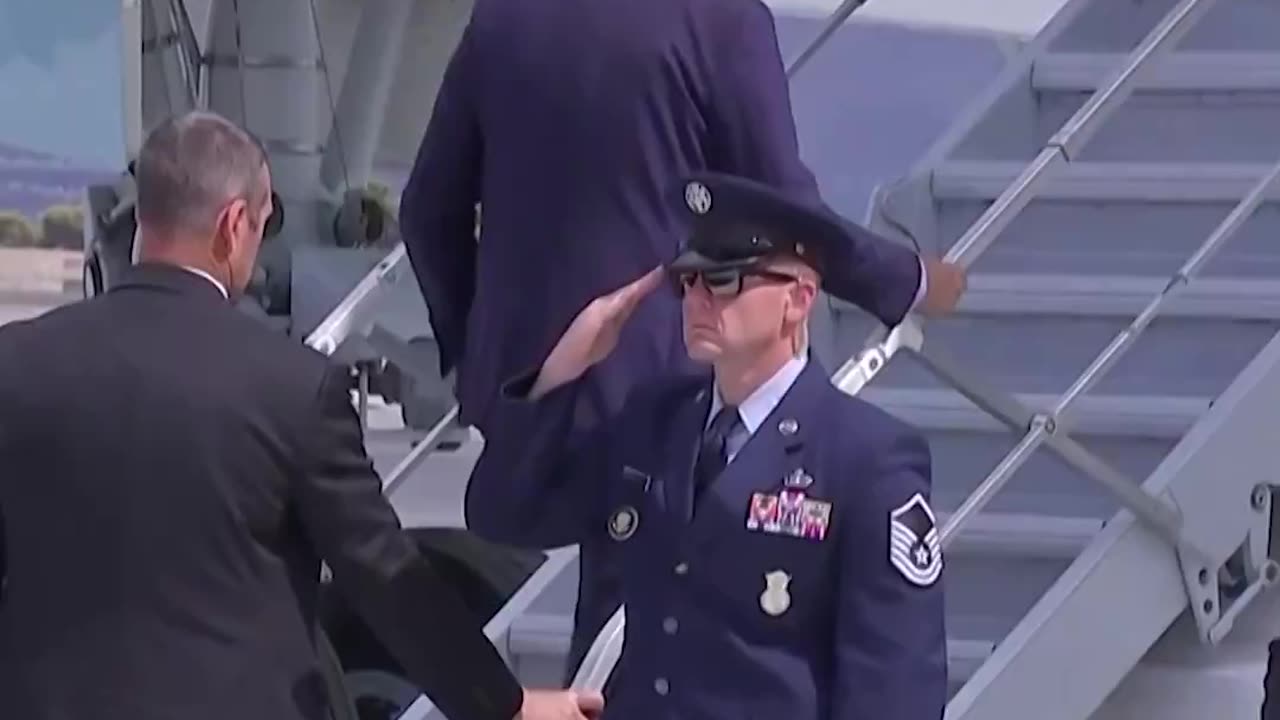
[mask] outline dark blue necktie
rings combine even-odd
[[[719,411],[703,435],[695,470],[694,501],[695,506],[705,490],[723,471],[728,462],[728,453],[727,442],[731,435],[741,424],[741,418],[737,408],[733,406],[724,406]]]

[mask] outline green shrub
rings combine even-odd
[[[38,231],[24,215],[16,211],[0,211],[0,247],[32,247],[36,245],[39,239]]]
[[[46,209],[40,219],[41,235],[40,245],[44,247],[73,250],[82,249],[84,245],[83,234],[83,223],[84,213],[83,208],[77,205],[55,205]]]

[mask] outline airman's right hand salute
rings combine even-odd
[[[622,329],[641,300],[659,286],[663,279],[663,267],[656,267],[640,278],[617,290],[592,300],[576,317],[549,354],[530,393],[530,398],[535,399],[579,377],[588,369],[608,356],[615,348]]]

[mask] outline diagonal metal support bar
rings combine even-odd
[[[1041,443],[1046,444],[1070,465],[1105,488],[1136,516],[1149,525],[1174,546],[1184,543],[1181,517],[1174,507],[1145,493],[1137,482],[1128,477],[1068,435],[1059,420],[1034,411],[1009,394],[978,379],[974,374],[965,372],[938,351],[930,349],[915,353],[920,361],[936,375],[951,385],[972,402],[1015,431],[1039,432],[1042,438],[1027,444],[1027,449],[1010,463],[1003,474],[989,476],[948,519],[941,529],[941,543],[948,548],[964,527],[994,496]]]
[[[383,492],[389,497],[393,495],[435,449],[442,435],[451,427],[460,410],[456,405],[439,420],[383,480]]]

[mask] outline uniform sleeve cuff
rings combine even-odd
[[[916,310],[923,300],[927,292],[928,286],[928,280],[924,261],[923,257],[918,257],[917,260],[919,268],[919,277],[917,290],[908,312]]]

